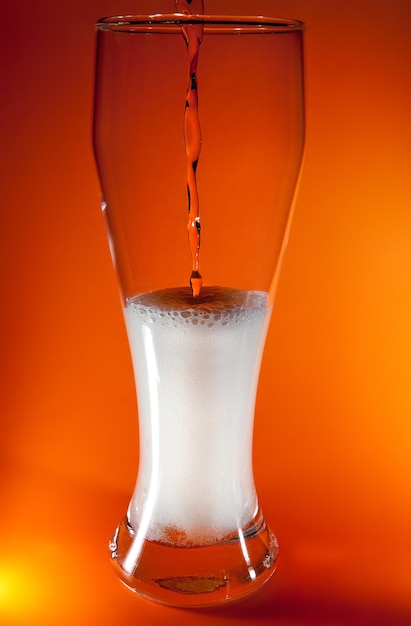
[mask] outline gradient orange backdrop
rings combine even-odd
[[[397,626],[411,623],[411,38],[410,33],[411,4],[406,0],[231,0],[205,0],[208,12],[249,13],[301,18],[306,24],[307,142],[305,167],[262,370],[255,426],[255,476],[262,507],[281,543],[279,571],[262,592],[242,605],[222,610],[190,612],[157,607],[132,595],[116,581],[107,556],[107,540],[126,508],[137,472],[137,423],[132,373],[118,295],[99,207],[99,192],[90,139],[95,41],[93,23],[101,15],[147,11],[148,2],[95,0],[64,2],[2,2],[1,71],[1,294],[1,382],[0,625],[106,626],[128,624],[235,624]],[[159,11],[174,3],[159,1]]]

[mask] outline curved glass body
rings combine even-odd
[[[119,525],[110,544],[112,559],[121,580],[130,588],[151,599],[176,606],[204,606],[241,598],[257,588],[274,573],[278,545],[259,508],[252,470],[252,439],[255,398],[264,343],[292,213],[292,205],[302,163],[304,134],[302,23],[268,18],[175,15],[110,17],[99,21],[94,124],[94,147],[113,262],[117,271],[136,382],[140,433],[140,463],[136,487],[124,520]]]

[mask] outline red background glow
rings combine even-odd
[[[411,622],[411,112],[411,3],[406,0],[301,0],[205,1],[209,12],[265,14],[302,19],[306,24],[307,141],[304,171],[263,364],[255,425],[255,476],[262,507],[281,544],[279,571],[261,593],[238,607],[194,613],[153,606],[125,591],[114,577],[107,554],[107,540],[126,508],[137,472],[137,423],[132,374],[119,300],[99,206],[99,192],[90,140],[94,57],[94,21],[103,15],[146,11],[149,2],[96,0],[61,2],[23,0],[2,5],[0,126],[2,139],[0,258],[1,290],[1,484],[0,623],[6,626],[72,624],[90,626],[132,624],[236,624],[397,626]],[[171,3],[162,0],[156,4],[161,11]]]

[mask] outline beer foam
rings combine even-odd
[[[266,312],[268,300],[268,293],[259,291],[246,291],[226,288],[212,287],[204,287],[198,297],[191,296],[191,290],[183,287],[152,292],[140,295],[129,301],[128,306],[129,312],[139,316],[143,323],[159,324],[164,327],[191,326],[202,326],[207,328],[220,327],[226,327],[231,324],[238,324],[247,319],[260,318],[262,311]]]
[[[202,288],[200,296],[193,297],[189,289],[173,289],[142,294],[130,301],[124,311],[134,368],[138,400],[140,435],[140,462],[137,484],[129,510],[129,521],[134,530],[142,526],[141,516],[144,511],[148,539],[182,545],[203,545],[223,539],[238,528],[244,528],[254,517],[257,505],[251,462],[254,405],[265,330],[268,323],[268,295],[264,292],[214,288]]]

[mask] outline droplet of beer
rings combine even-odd
[[[192,291],[194,297],[195,297],[199,296],[203,280],[199,272],[195,270],[193,270],[190,277],[190,284]]]

